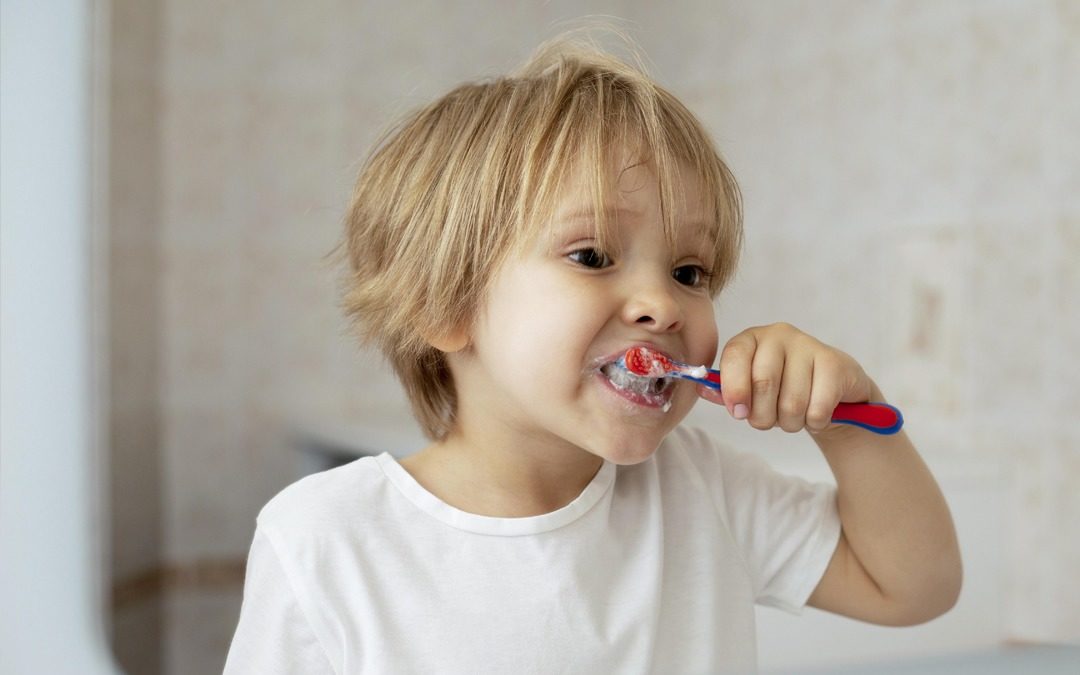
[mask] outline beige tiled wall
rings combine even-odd
[[[375,355],[356,351],[336,310],[332,276],[319,265],[335,240],[357,162],[389,118],[463,79],[503,71],[517,63],[560,20],[592,12],[628,17],[660,78],[707,122],[745,191],[748,235],[744,269],[720,303],[721,332],[727,336],[753,323],[787,320],[855,354],[903,409],[930,462],[1008,461],[1015,504],[1010,522],[1009,635],[1031,639],[1075,634],[1080,597],[1075,573],[1080,546],[1061,529],[1080,516],[1080,436],[1067,424],[1080,405],[1080,321],[1074,299],[1080,291],[1079,119],[1080,13],[1072,2],[686,2],[496,3],[383,2],[231,3],[165,1],[158,15],[142,3],[114,3],[137,33],[120,33],[114,76],[114,184],[116,296],[128,298],[113,324],[120,358],[115,395],[130,402],[118,412],[117,475],[118,573],[138,570],[156,556],[173,566],[244,557],[258,508],[296,475],[298,454],[287,432],[296,423],[377,415],[404,405],[389,372]],[[745,434],[699,410],[694,417],[754,449],[777,444],[777,435]],[[170,672],[214,670],[184,661],[198,652],[189,637],[173,637]],[[167,609],[177,626],[201,603],[174,602]],[[134,541],[153,541],[160,520],[160,548],[141,553]]]
[[[1004,462],[1010,515],[1002,525],[1008,561],[1004,577],[1003,636],[1016,640],[1080,640],[1080,576],[1067,572],[1080,562],[1080,542],[1067,533],[1080,512],[1080,437],[1067,422],[1080,410],[1080,339],[1078,226],[1080,113],[1080,11],[1070,2],[930,3],[808,3],[738,3],[709,23],[717,43],[698,42],[691,52],[712,67],[690,66],[684,92],[710,122],[746,193],[748,240],[745,266],[728,299],[721,299],[721,327],[789,320],[853,352],[908,415],[909,428],[932,464]],[[744,439],[767,453],[775,440],[757,435]],[[674,75],[679,56],[673,48],[660,68]]]

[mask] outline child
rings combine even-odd
[[[636,68],[566,39],[545,45],[515,76],[462,86],[407,118],[374,152],[359,176],[342,243],[349,267],[344,306],[366,340],[381,347],[398,374],[432,444],[400,462],[385,453],[302,479],[277,495],[260,513],[248,563],[243,607],[225,670],[230,673],[682,673],[743,672],[755,669],[755,602],[797,612],[806,604],[866,621],[903,626],[928,620],[951,608],[960,589],[960,560],[950,514],[937,485],[904,433],[886,437],[828,421],[837,402],[885,399],[855,359],[785,324],[751,328],[728,340],[719,356],[723,395],[681,381],[634,379],[613,362],[630,347],[643,344],[689,364],[714,364],[719,348],[712,301],[734,272],[741,237],[741,209],[736,183],[694,116]],[[760,459],[726,449],[699,431],[677,426],[701,396],[757,429],[807,430],[830,463],[838,489],[776,474]]]

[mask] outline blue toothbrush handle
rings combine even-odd
[[[688,381],[692,381],[701,384],[706,387],[717,391],[721,391],[721,381],[719,371],[711,369],[707,369],[707,374],[705,378],[698,378],[681,371],[675,370],[671,370],[671,375]]]

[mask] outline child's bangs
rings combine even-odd
[[[741,200],[736,182],[697,120],[671,95],[640,76],[586,70],[561,99],[563,105],[548,118],[551,123],[540,136],[547,142],[532,155],[539,160],[530,168],[536,189],[522,193],[522,198],[532,201],[524,209],[524,239],[532,240],[543,231],[555,215],[561,198],[572,190],[587,193],[599,245],[607,249],[614,240],[618,182],[623,170],[648,163],[657,176],[664,231],[669,244],[673,246],[681,227],[687,224],[686,215],[692,206],[699,210],[712,259],[706,261],[711,271],[710,291],[715,294],[729,281],[736,264],[741,244]],[[700,205],[687,205],[683,188],[687,180],[698,180]]]
[[[686,223],[685,215],[691,207],[684,202],[686,181],[696,180],[700,202],[694,210],[700,214],[704,237],[712,254],[710,265],[710,291],[716,295],[730,280],[736,268],[742,244],[742,210],[741,195],[734,176],[716,151],[711,139],[690,112],[666,92],[661,92],[665,104],[662,108],[662,133],[657,141],[659,147],[654,164],[660,188],[660,198],[666,236],[672,241],[680,225]]]

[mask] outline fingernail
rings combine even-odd
[[[738,404],[734,406],[733,412],[733,416],[737,419],[741,420],[747,418],[749,411],[748,407],[744,404]]]

